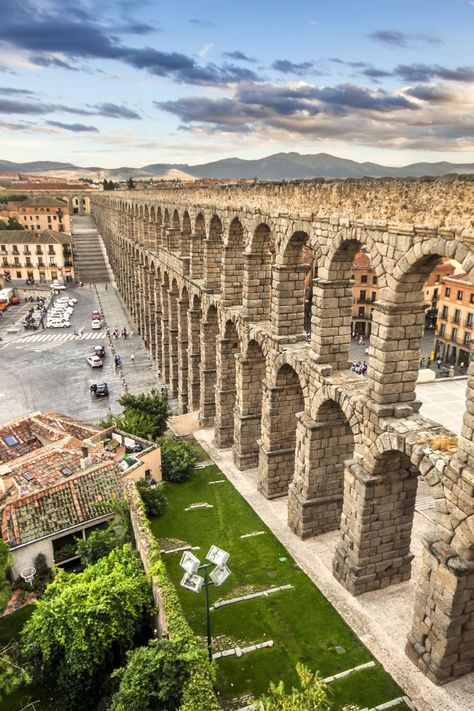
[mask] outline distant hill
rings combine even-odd
[[[327,153],[305,154],[290,152],[271,155],[260,159],[246,160],[233,157],[199,165],[157,163],[146,165],[140,168],[124,167],[109,169],[97,167],[79,167],[72,164],[48,161],[37,161],[25,163],[16,163],[0,159],[0,172],[25,173],[61,173],[71,178],[75,173],[78,178],[93,177],[100,171],[108,178],[123,180],[130,176],[135,178],[162,177],[172,175],[187,174],[181,179],[200,178],[281,180],[321,178],[405,177],[440,176],[452,173],[474,174],[474,163],[452,163],[443,161],[434,163],[422,162],[410,164],[402,167],[391,167],[371,162],[359,162],[333,156]]]

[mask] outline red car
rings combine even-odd
[[[96,310],[91,313],[91,320],[103,320],[103,314],[99,311]]]
[[[14,296],[11,298],[10,305],[16,305],[20,304],[20,300],[19,297],[15,296]]]

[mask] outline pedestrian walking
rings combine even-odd
[[[108,285],[109,284],[105,283],[105,288],[106,292],[108,289]]]
[[[440,370],[441,369],[442,361],[440,357],[438,357],[437,362],[438,370]]]
[[[135,358],[134,354],[131,354],[131,357],[130,355],[132,363],[134,364],[135,360]]]

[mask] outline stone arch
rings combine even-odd
[[[169,328],[170,367],[170,375],[169,380],[171,397],[178,397],[178,305],[179,291],[176,278],[173,277],[169,293],[169,320],[168,324]]]
[[[201,299],[199,293],[196,293],[191,296],[188,323],[188,407],[189,411],[199,410],[200,406],[200,377],[201,347],[200,335],[202,315],[201,304]]]
[[[344,483],[344,463],[354,457],[355,441],[350,422],[340,405],[333,399],[323,397],[312,420],[303,413],[298,414],[295,477],[290,486],[288,505],[288,522],[293,531],[303,539],[339,528],[342,510]]]
[[[255,227],[248,246],[244,254],[243,298],[244,314],[248,320],[253,321],[269,320],[271,311],[272,277],[272,268],[275,256],[275,239],[268,224],[261,222]]]
[[[221,282],[222,300],[222,304],[229,307],[241,305],[242,301],[243,273],[243,255],[245,244],[244,229],[242,223],[237,216],[230,223],[223,253]]]
[[[162,275],[161,294],[161,305],[162,309],[161,328],[162,360],[162,374],[164,382],[168,384],[170,383],[170,354],[169,331],[169,295],[170,279],[167,271],[165,270]]]
[[[266,356],[261,344],[256,338],[251,338],[236,362],[236,376],[238,384],[234,425],[234,439],[233,458],[239,469],[244,470],[257,466],[259,449],[258,443],[261,435],[262,403],[263,398],[262,385],[265,379],[266,371]]]
[[[181,234],[180,243],[180,253],[182,257],[189,257],[190,253],[191,243],[191,238],[192,232],[191,221],[188,210],[183,213]]]
[[[195,219],[194,226],[194,234],[192,235],[190,249],[190,277],[193,279],[199,279],[203,278],[204,242],[206,235],[206,222],[203,212],[198,212]]]
[[[182,414],[188,412],[188,399],[189,401],[188,388],[189,379],[188,377],[189,367],[188,350],[189,328],[188,324],[189,308],[189,293],[186,285],[183,285],[178,302],[178,399],[179,409]]]
[[[236,374],[237,366],[236,359],[240,352],[239,334],[233,319],[227,319],[224,324],[222,337],[218,338],[217,350],[216,407],[215,440],[216,446],[223,448],[229,447],[233,444],[234,432],[234,412],[236,404]]]
[[[223,226],[221,220],[215,213],[210,220],[208,237],[204,243],[204,288],[211,293],[220,291],[222,266],[223,244]]]
[[[218,312],[215,305],[211,304],[207,309],[205,316],[201,323],[200,346],[201,354],[200,375],[200,422],[204,425],[209,425],[214,422],[215,414],[216,359],[216,342],[218,335]]]
[[[308,254],[305,248],[309,240],[309,234],[305,231],[293,231],[284,248],[277,258],[277,263],[273,266],[272,309],[272,327],[275,335],[292,342],[296,340],[305,340],[305,298],[308,286],[312,286],[313,266],[308,260]]]
[[[279,358],[274,369],[275,376],[273,384],[267,383],[264,392],[263,408],[262,417],[265,424],[262,433],[259,462],[259,488],[267,498],[274,498],[286,495],[290,483],[293,479],[295,471],[295,458],[297,415],[304,412],[305,406],[304,387],[296,370],[286,360]]]
[[[181,225],[180,224],[180,218],[179,213],[177,209],[174,209],[172,219],[172,227],[175,229],[180,230]]]

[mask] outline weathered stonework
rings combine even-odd
[[[425,442],[444,433],[442,426],[420,417],[415,390],[424,317],[422,284],[442,255],[456,259],[474,280],[474,181],[450,178],[436,180],[384,180],[332,181],[284,185],[225,186],[213,189],[166,190],[93,196],[93,208],[120,291],[148,347],[182,412],[198,410],[202,425],[214,425],[216,446],[233,448],[234,461],[241,470],[259,465],[259,490],[269,499],[288,494],[288,525],[302,538],[340,529],[340,540],[334,560],[334,575],[354,595],[408,580],[411,570],[410,540],[418,475],[423,474],[436,500],[437,524],[432,540],[428,540],[407,654],[434,681],[441,684],[474,669],[474,364],[470,365],[464,426],[457,453],[431,450]],[[366,380],[348,371],[352,293],[351,273],[354,256],[363,245],[369,253],[379,284],[379,300],[375,303]],[[317,268],[313,291],[311,343],[304,337],[304,252],[312,252]]]

